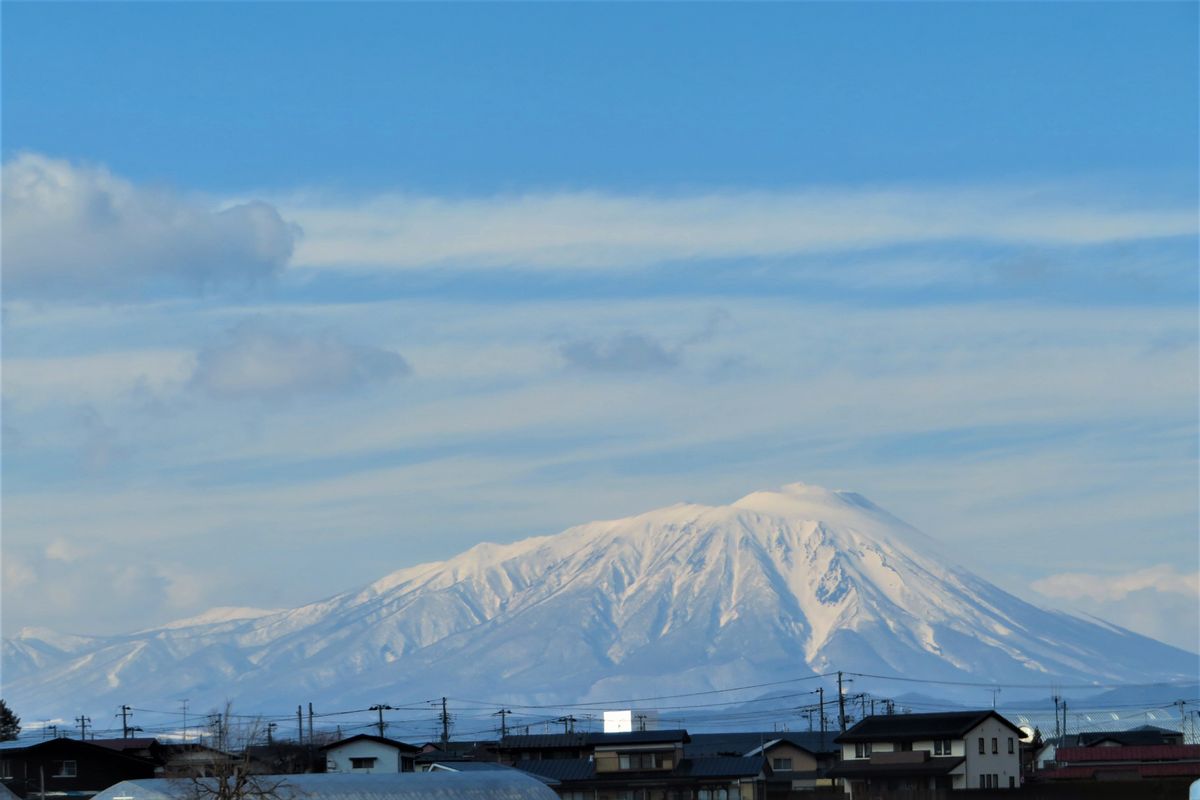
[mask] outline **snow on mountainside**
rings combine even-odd
[[[27,630],[4,644],[5,695],[11,704],[39,715],[181,698],[216,706],[231,697],[243,708],[281,708],[316,697],[326,706],[362,705],[414,695],[450,694],[499,700],[562,702],[698,690],[766,682],[835,669],[947,679],[1015,682],[1143,682],[1195,677],[1196,656],[1114,626],[1036,608],[944,559],[931,539],[856,494],[797,484],[775,492],[755,492],[728,506],[676,505],[625,519],[592,523],[508,545],[481,544],[449,560],[399,570],[359,590],[285,611],[228,610],[125,636],[58,638]]]

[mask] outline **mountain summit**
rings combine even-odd
[[[945,559],[932,539],[857,494],[794,483],[775,491],[754,492],[727,506],[680,504],[623,519],[595,522],[507,545],[481,544],[449,560],[398,570],[361,589],[287,611],[211,614],[120,637],[55,636],[31,629],[4,643],[5,694],[11,703],[43,715],[135,701],[147,705],[180,697],[216,705],[231,697],[243,708],[281,708],[315,696],[325,705],[359,705],[421,692],[511,701],[575,702],[756,684],[838,669],[927,679],[1041,684],[1151,682],[1195,677],[1196,656],[1112,625],[1034,607]]]

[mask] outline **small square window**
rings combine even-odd
[[[786,758],[782,757],[777,757],[772,759],[772,769],[777,770],[788,771],[792,770],[792,759],[789,757]]]
[[[77,777],[77,765],[75,760],[65,760],[63,761],[57,761],[53,762],[52,773],[53,777]]]
[[[374,757],[350,757],[351,769],[374,769],[377,759]]]

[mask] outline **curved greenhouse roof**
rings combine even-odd
[[[274,795],[263,796],[247,793],[243,800],[557,800],[557,795],[545,785],[529,775],[511,769],[486,771],[373,774],[310,774],[259,776],[267,783],[284,782]],[[123,781],[95,795],[94,800],[206,800],[211,794],[197,791],[190,780],[146,779]]]

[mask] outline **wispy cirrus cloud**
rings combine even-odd
[[[1194,208],[1119,201],[1093,192],[1035,187],[818,189],[784,192],[711,192],[668,196],[567,192],[456,199],[388,193],[355,201],[326,201],[314,195],[279,202],[304,229],[306,238],[297,245],[296,266],[354,270],[409,269],[441,265],[468,268],[520,267],[550,269],[629,268],[680,260],[777,257],[792,254],[969,240],[1018,245],[1088,245],[1192,235],[1198,230]]]
[[[165,189],[139,186],[98,165],[79,164],[34,153],[23,153],[3,165],[4,287],[7,295],[27,295],[41,298],[136,297],[182,291],[193,291],[226,284],[245,285],[269,279],[282,268],[292,253],[299,229],[284,220],[273,206],[260,201],[220,207]]]

